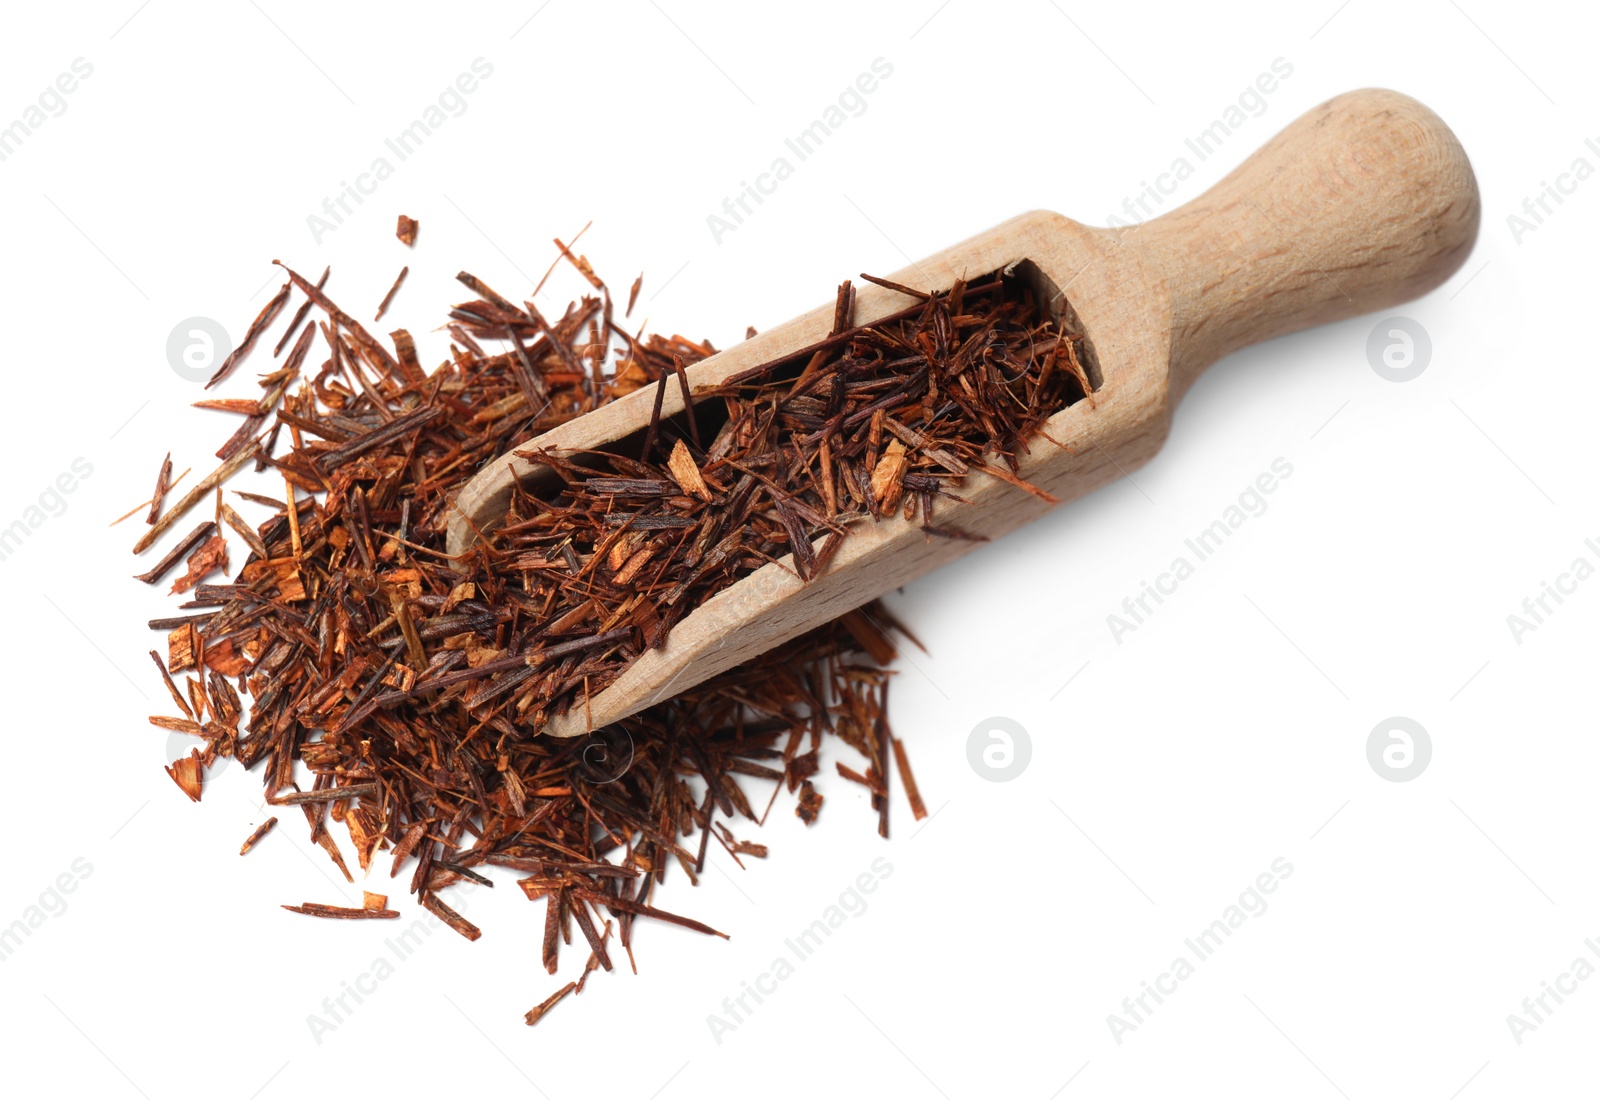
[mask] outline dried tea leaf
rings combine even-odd
[[[436,894],[430,892],[422,894],[422,904],[451,928],[470,941],[476,941],[481,935],[481,930],[439,899]]]
[[[194,802],[199,802],[201,798],[203,771],[200,751],[194,748],[188,756],[178,759],[165,769],[167,773],[184,793]]]
[[[568,983],[541,1003],[528,1011],[525,1015],[525,1023],[529,1026],[534,1025],[556,1005],[567,996],[575,991],[578,983],[574,981]]]
[[[883,515],[892,515],[899,501],[904,487],[904,479],[909,466],[905,445],[898,439],[892,439],[874,467],[871,478],[871,493],[876,510]]]
[[[816,791],[811,782],[807,780],[801,785],[795,812],[797,816],[807,825],[814,824],[824,800],[822,795]]]
[[[186,563],[186,573],[174,581],[170,592],[175,593],[187,591],[213,572],[226,569],[228,561],[227,541],[220,535],[212,535],[189,556]]]
[[[712,495],[684,441],[680,439],[675,443],[668,461],[668,467],[674,479],[683,491],[704,501],[711,501]]]
[[[270,817],[253,831],[242,845],[239,852],[240,856],[244,856],[269,832],[277,825],[278,818]]]
[[[388,310],[401,285],[409,272],[409,266],[404,266],[400,271],[390,289],[385,295],[378,306],[374,321],[381,320],[383,316]]]
[[[892,742],[896,764],[909,801],[913,811],[914,819],[921,820],[929,816],[916,784],[902,740],[895,738]]]
[[[151,584],[157,583],[175,564],[196,550],[215,530],[215,521],[204,521],[178,543],[146,573],[136,576],[135,579]]]
[[[359,920],[364,919],[398,919],[400,912],[380,907],[374,908],[369,906],[361,908],[343,907],[307,902],[300,905],[282,905],[281,908],[294,913],[322,918]]]
[[[164,459],[159,471],[146,520],[147,524],[154,524],[158,518],[165,495],[172,484],[172,464],[170,450]]]
[[[252,323],[238,346],[232,350],[206,384],[205,388],[209,389],[228,376],[232,371],[250,352],[264,330],[269,327],[288,299],[291,283],[285,283],[274,297],[266,304]]]

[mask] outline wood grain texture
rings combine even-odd
[[[1465,261],[1477,234],[1479,203],[1474,175],[1460,144],[1439,118],[1417,101],[1389,90],[1363,90],[1338,97],[1303,115],[1215,187],[1180,209],[1132,229],[1093,229],[1051,212],[1027,213],[889,276],[895,282],[930,291],[1028,259],[1063,297],[1089,339],[1102,378],[1093,399],[1063,409],[1046,428],[1061,447],[1040,439],[1022,460],[1021,476],[1068,502],[1146,463],[1165,442],[1174,404],[1203,369],[1231,351],[1281,334],[1407,301],[1440,284]],[[607,689],[545,729],[555,736],[582,734],[665,699],[916,578],[974,548],[970,542],[929,537],[899,516],[858,524],[824,573],[803,584],[781,562],[766,566],[697,607],[674,628],[663,648],[647,652]],[[823,339],[834,319],[831,302],[687,369],[692,391],[715,388],[724,378]],[[504,515],[513,482],[536,480],[541,468],[512,454],[490,464],[462,489],[448,537],[451,553],[463,552]],[[603,447],[647,426],[655,391],[650,386],[529,442],[560,453]],[[1049,509],[1043,500],[976,472],[963,483],[962,529],[995,539]],[[913,303],[901,293],[868,285],[857,296],[856,323],[869,323]],[[663,417],[683,411],[678,389],[667,388]]]
[[[1124,236],[1161,272],[1171,297],[1174,402],[1203,369],[1231,351],[1283,334],[1398,304],[1434,289],[1462,265],[1475,242],[1481,207],[1473,172],[1459,141],[1432,111],[1411,98],[1390,91],[1366,90],[1337,97],[1303,115],[1197,200]]]

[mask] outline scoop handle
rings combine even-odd
[[[1438,286],[1462,265],[1476,240],[1480,216],[1479,193],[1472,168],[1458,139],[1437,115],[1414,99],[1388,89],[1363,89],[1338,96],[1298,118],[1219,183],[1185,206],[1119,235],[1163,278],[1171,294],[1173,336],[1169,382],[1174,399],[1211,363],[1234,350],[1292,331],[1400,304]]]

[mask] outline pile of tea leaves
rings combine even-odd
[[[816,345],[691,395],[684,368],[714,353],[710,344],[626,329],[642,283],[636,281],[620,310],[586,259],[558,240],[555,246],[591,289],[557,317],[512,301],[466,272],[457,277],[475,296],[449,311],[450,359],[426,371],[406,329],[379,341],[314,283],[293,270],[209,384],[226,379],[298,296],[255,397],[196,402],[243,419],[217,452],[221,465],[163,511],[173,481],[170,455],[162,465],[137,551],[144,552],[196,507],[213,511],[139,579],[155,585],[183,564],[171,591],[188,594],[177,615],[150,622],[167,633],[166,653],[150,652],[177,711],[150,722],[199,739],[168,774],[196,802],[219,756],[260,768],[268,803],[303,813],[312,840],[354,882],[333,828],[342,828],[363,874],[408,872],[419,903],[470,940],[481,933],[444,900],[465,879],[492,886],[487,867],[514,868],[522,891],[545,906],[543,960],[551,975],[575,925],[589,954],[583,974],[528,1011],[530,1024],[625,951],[641,918],[722,934],[654,903],[671,865],[696,882],[713,839],[735,859],[767,856],[766,847],[733,834],[735,822],[761,823],[785,789],[808,825],[824,802],[815,782],[823,740],[833,738],[860,753],[862,767],[834,764],[839,778],[868,788],[881,835],[888,836],[891,770],[898,770],[915,817],[926,814],[903,749],[885,720],[895,621],[873,603],[666,702],[581,739],[543,736],[544,723],[599,692],[700,603],[770,562],[808,579],[823,571],[852,524],[903,514],[933,538],[960,538],[958,484],[975,471],[1047,497],[1016,476],[1017,460],[1056,409],[1091,396],[1081,335],[1063,330],[1022,279],[998,272],[934,295],[885,282],[915,302],[887,319],[856,326],[852,284],[840,287],[832,332]],[[515,492],[506,521],[458,558],[445,551],[456,492],[488,462],[514,450],[548,468],[556,488]],[[643,387],[655,387],[655,415],[637,452],[561,457],[529,446],[543,432]],[[385,896],[371,893],[362,909],[306,902],[294,912],[334,919],[394,919]],[[250,467],[282,477],[283,498],[221,488]],[[682,386],[689,413],[660,417],[667,386]],[[224,527],[244,544],[244,563],[226,584],[230,550]],[[275,824],[275,817],[245,840],[245,853]],[[252,524],[233,505],[267,515]]]

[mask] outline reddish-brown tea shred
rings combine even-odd
[[[291,283],[286,283],[263,308],[251,324],[239,346],[231,351],[204,387],[209,389],[227,377],[242,360],[247,357],[262,333],[271,323],[284,306],[290,293]]]
[[[309,296],[300,305],[282,334],[273,351],[273,357],[277,358],[294,333],[300,329],[302,324],[314,303]],[[331,266],[325,266],[324,271],[315,285],[319,291],[325,287],[331,273]]]
[[[921,820],[927,817],[927,811],[915,781],[903,742],[900,738],[892,738],[893,752],[902,783],[906,790],[907,798],[912,808],[914,819]]]
[[[160,467],[146,522],[153,525],[159,516],[164,498],[171,485],[172,463],[170,450]]]
[[[278,817],[270,817],[253,831],[241,846],[239,854],[244,856],[278,824]]]
[[[381,908],[362,907],[358,908],[336,906],[307,902],[300,905],[281,905],[282,909],[299,914],[330,919],[396,919],[401,915],[398,911]]]
[[[476,941],[481,935],[481,931],[473,924],[441,900],[432,892],[422,894],[421,901],[424,907],[437,916],[455,931],[471,941]]]
[[[557,1004],[567,996],[577,990],[578,982],[569,982],[525,1014],[525,1023],[530,1026],[535,1024]]]
[[[410,271],[408,266],[403,266],[391,287],[379,304],[374,321],[381,320],[383,316],[388,310],[401,285]]]
[[[214,533],[216,526],[215,522],[207,520],[201,523],[179,542],[149,570],[134,578],[148,584],[156,584],[177,564],[205,542]]]

